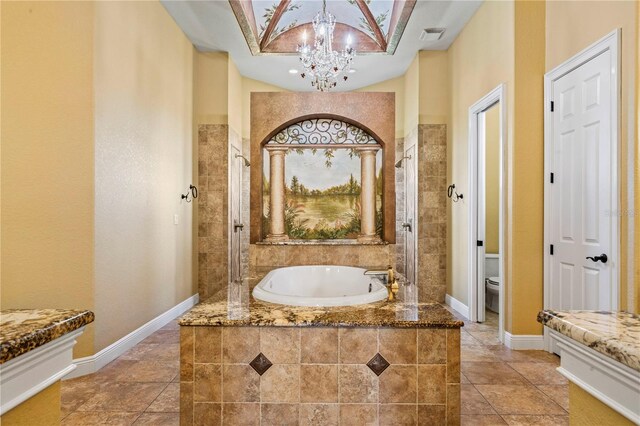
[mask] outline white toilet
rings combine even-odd
[[[500,281],[500,277],[493,276],[485,279],[485,307],[490,310],[496,313],[499,313],[499,297]]]

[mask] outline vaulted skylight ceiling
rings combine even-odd
[[[305,31],[310,40],[313,36],[313,30],[311,22],[318,11],[322,10],[322,1],[316,0],[229,0],[250,49],[253,55],[278,54],[295,54],[297,46],[301,43]],[[332,0],[327,2],[327,10],[335,16],[337,20],[334,39],[334,47],[341,49],[350,35],[359,53],[376,53],[393,55],[417,0]]]

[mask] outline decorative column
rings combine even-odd
[[[284,214],[285,202],[285,155],[288,149],[283,147],[267,147],[267,151],[269,152],[270,160],[270,231],[266,238],[267,241],[275,242],[289,240],[285,230]]]
[[[365,147],[357,149],[361,159],[361,232],[357,241],[366,242],[370,242],[380,240],[376,232],[376,224],[375,220],[376,184],[375,163],[378,147]]]

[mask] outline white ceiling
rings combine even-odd
[[[198,50],[203,51],[227,51],[243,76],[262,81],[293,91],[308,91],[313,89],[308,81],[287,71],[292,68],[300,68],[298,58],[294,56],[252,56],[228,0],[199,1],[180,0],[160,0],[163,5]],[[357,56],[352,66],[358,72],[350,74],[348,82],[340,81],[336,91],[349,91],[403,75],[419,50],[446,50],[481,4],[483,0],[459,1],[442,1],[418,0],[396,51],[394,55],[377,54]],[[434,42],[420,41],[419,37],[423,28],[438,27],[447,28],[441,40]]]

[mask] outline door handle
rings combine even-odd
[[[602,254],[598,256],[589,257],[591,256],[586,257],[586,259],[588,259],[594,262],[596,262],[600,261],[604,264],[607,263],[608,259],[608,257],[606,254]]]
[[[412,232],[412,227],[410,222],[405,222],[401,225],[403,229],[409,231],[407,232]]]
[[[237,233],[239,228],[240,231],[242,231],[244,227],[244,224],[240,223],[234,222],[234,233]]]

